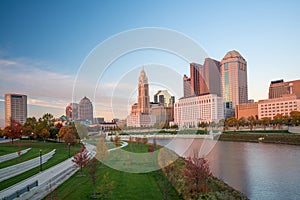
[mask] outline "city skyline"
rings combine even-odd
[[[212,59],[221,60],[229,50],[237,50],[248,61],[248,79],[249,99],[268,99],[268,88],[271,81],[281,79],[287,81],[298,80],[299,68],[294,61],[300,49],[300,39],[296,36],[300,35],[299,16],[299,1],[254,2],[241,4],[234,1],[217,3],[199,2],[191,1],[186,3],[172,2],[133,2],[131,6],[118,2],[93,2],[89,4],[77,1],[70,10],[67,2],[62,2],[58,4],[47,2],[41,3],[37,1],[27,2],[19,2],[1,1],[0,24],[4,29],[0,35],[0,72],[1,76],[0,85],[0,119],[4,120],[4,93],[19,93],[28,95],[28,116],[40,117],[44,112],[49,112],[58,117],[64,114],[65,108],[72,100],[72,88],[78,69],[85,58],[94,47],[111,36],[130,29],[146,27],[158,27],[171,29],[182,33],[192,38],[204,48]],[[149,63],[152,59],[144,58],[148,55],[157,63],[165,63],[171,56],[160,53],[148,52],[130,55],[119,62],[114,63],[115,67],[125,66],[129,69],[136,68],[145,62]],[[170,64],[182,74],[188,74],[189,64],[174,58]],[[107,91],[113,88],[117,82],[117,78],[106,82]],[[78,12],[85,8],[90,11],[84,16],[78,17]],[[157,89],[165,89],[156,87],[150,93],[151,101]],[[102,116],[109,119],[106,115],[96,111],[95,116]],[[111,70],[118,77],[122,76],[117,71]],[[225,12],[209,12],[213,9]],[[182,85],[182,78],[177,84]],[[64,10],[69,10],[68,16]],[[121,12],[115,15],[115,10]],[[129,7],[126,11],[122,8]],[[185,68],[179,68],[182,64]],[[74,100],[80,100],[81,96]],[[176,96],[177,100],[182,96]]]

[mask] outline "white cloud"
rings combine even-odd
[[[15,62],[10,60],[0,59],[0,66],[3,65],[14,65],[17,63]]]
[[[27,102],[29,105],[42,106],[40,107],[54,108],[65,109],[65,108],[68,103],[68,102],[61,100],[57,99],[53,99],[47,98],[48,99],[33,98],[29,98],[27,101]]]
[[[29,59],[20,58],[13,60],[8,60],[0,59],[0,72],[1,76],[0,83],[0,89],[1,93],[10,93],[14,92],[27,94],[31,96],[52,97],[58,98],[71,99],[73,86],[74,76],[58,72],[54,72],[47,70],[42,69],[44,68],[48,68],[48,64],[44,62],[36,61],[29,60]]]

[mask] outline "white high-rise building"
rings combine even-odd
[[[26,95],[16,94],[5,94],[5,126],[9,126],[11,125],[11,121],[14,120],[22,124],[24,124],[26,120],[27,116],[27,97]]]

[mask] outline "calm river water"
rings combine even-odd
[[[180,139],[166,140],[157,140],[157,144],[164,145],[173,150],[180,155],[185,156],[192,155],[196,152],[200,152],[201,155],[209,151],[208,155],[206,156],[209,161],[211,169],[214,175],[227,183],[231,186],[242,192],[251,199],[300,199],[300,146],[256,143],[228,142],[219,141],[215,143],[207,140],[199,139]]]

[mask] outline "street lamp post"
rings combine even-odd
[[[42,149],[40,149],[40,173],[42,170]]]
[[[70,143],[68,143],[69,156],[70,159]]]

